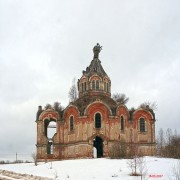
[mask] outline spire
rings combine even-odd
[[[96,74],[103,78],[104,76],[108,76],[107,75],[103,68],[101,64],[101,61],[100,60],[96,58],[97,59],[94,59],[92,60],[90,65],[86,68],[86,71],[83,71],[83,75],[86,75],[88,78],[94,74]]]

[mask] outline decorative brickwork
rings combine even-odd
[[[99,44],[93,48],[94,53],[94,57],[89,67],[87,67],[82,76],[78,81],[79,98],[74,102],[70,103],[61,113],[57,112],[53,109],[42,110],[42,106],[39,106],[36,119],[37,127],[37,158],[40,160],[52,159],[56,160],[60,159],[79,158],[107,157],[110,155],[110,149],[113,145],[113,143],[118,142],[122,140],[126,142],[127,144],[132,143],[137,145],[140,151],[147,155],[153,155],[155,152],[155,113],[151,110],[143,109],[129,110],[125,105],[116,103],[111,97],[111,82],[103,68],[99,59],[99,55],[101,48]],[[49,138],[49,129],[54,127],[55,131],[53,136]],[[50,122],[55,122],[54,126],[50,127]]]

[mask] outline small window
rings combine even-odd
[[[101,128],[101,114],[100,113],[96,113],[95,118],[95,128]]]
[[[145,132],[145,122],[144,118],[140,118],[140,132]]]
[[[84,91],[86,91],[86,81],[84,84]]]
[[[107,90],[105,91],[109,92],[109,84],[107,82],[107,88],[106,86]]]
[[[92,88],[94,91],[95,87],[95,81],[93,79],[92,84]]]
[[[125,117],[121,116],[121,130],[124,130],[124,118]]]
[[[99,81],[97,79],[96,84],[96,90],[99,90]]]
[[[83,83],[81,84],[82,88],[81,89],[83,93]]]
[[[104,82],[104,91],[106,91],[106,82]]]
[[[70,131],[73,131],[74,129],[74,119],[72,115],[70,118]]]

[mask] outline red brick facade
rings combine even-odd
[[[84,71],[82,76],[78,81],[79,98],[75,101],[69,104],[62,112],[58,112],[52,109],[43,110],[39,106],[36,123],[37,123],[37,155],[38,159],[57,159],[80,158],[93,158],[94,150],[96,151],[96,157],[108,157],[111,149],[114,143],[123,140],[127,143],[137,144],[140,150],[147,155],[153,155],[155,148],[155,115],[153,111],[149,109],[143,109],[129,110],[124,104],[119,104],[111,98],[111,83],[110,79],[105,72],[98,57],[101,47],[98,45],[94,47],[94,58],[91,62],[90,66]],[[53,137],[49,139],[47,130],[50,122],[54,122],[55,133]]]

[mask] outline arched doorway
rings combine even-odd
[[[93,143],[93,147],[95,147],[97,151],[97,158],[99,158],[103,157],[103,141],[100,137],[96,136],[94,139]]]

